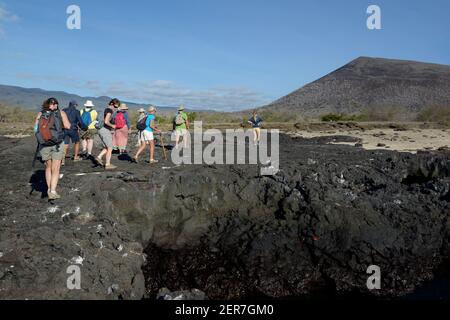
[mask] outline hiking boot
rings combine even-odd
[[[48,195],[48,199],[51,200],[56,200],[61,198],[61,197],[58,193],[54,192],[49,192]]]
[[[117,169],[117,166],[115,166],[111,164],[107,165],[105,165],[105,170],[112,170]]]

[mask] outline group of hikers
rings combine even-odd
[[[77,162],[86,159],[91,159],[106,170],[113,170],[117,168],[111,161],[113,152],[116,151],[121,154],[127,154],[128,138],[132,129],[128,111],[128,106],[117,99],[112,99],[101,115],[95,109],[94,103],[88,99],[81,110],[77,109],[78,105],[77,101],[71,101],[68,107],[62,110],[59,107],[59,101],[55,98],[49,98],[42,104],[42,111],[38,113],[34,126],[34,130],[38,143],[38,151],[42,160],[45,164],[45,175],[48,191],[47,189],[48,200],[55,200],[61,197],[56,191],[60,175],[60,168],[65,165],[65,160],[68,153],[70,144],[74,144],[74,152],[73,161]],[[137,151],[134,157],[130,158],[132,162],[139,163],[139,158],[148,146],[150,165],[158,162],[155,158],[155,134],[162,135],[161,130],[157,127],[156,118],[156,106],[150,105],[147,111],[142,108],[138,110],[139,114],[136,127],[138,132]],[[188,141],[190,124],[188,115],[185,111],[184,106],[180,106],[173,120],[173,127],[175,134],[175,148],[180,147],[180,139],[183,138],[184,147],[188,148]],[[248,122],[253,128],[255,145],[259,143],[262,120],[255,110]],[[93,156],[94,139],[97,134],[100,139],[103,148],[97,156]],[[80,144],[82,149],[80,154]]]

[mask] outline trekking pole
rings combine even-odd
[[[164,142],[163,135],[161,131],[160,135],[161,143],[163,150],[164,157],[167,162],[167,156],[165,147]]]
[[[32,163],[32,167],[34,170],[35,166],[35,163],[37,159],[37,156],[39,152],[39,146],[40,146],[38,142],[36,149],[33,159]]]

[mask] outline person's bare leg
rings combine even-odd
[[[76,142],[78,143],[75,143],[74,148],[74,160],[80,159],[79,158],[79,152],[80,146],[80,142]]]
[[[51,170],[51,184],[50,189],[52,193],[56,193],[56,189],[58,184],[60,173],[61,160],[54,160],[52,161]]]
[[[106,160],[105,165],[107,166],[111,165],[111,160],[112,156],[113,148],[108,148],[106,154]]]
[[[92,153],[94,141],[93,139],[87,139],[87,151],[88,155],[91,155]]]
[[[81,139],[82,153],[86,153],[87,152],[88,144],[88,140],[83,139],[82,141]]]
[[[106,148],[102,150],[100,154],[99,154],[97,158],[100,159],[102,159],[105,154],[106,154],[108,150]]]
[[[150,140],[150,162],[154,161],[154,154],[155,144],[153,139],[151,142]]]
[[[48,191],[50,191],[51,186],[52,170],[52,160],[47,160],[49,161],[46,161],[45,175],[47,187]]]
[[[62,162],[63,163],[65,163],[65,159],[67,156],[69,148],[70,145],[66,144],[64,144],[64,156]]]
[[[142,143],[141,144],[134,158],[137,160],[138,160],[140,154],[144,151],[146,147],[146,143],[144,142]]]
[[[180,134],[177,130],[176,132],[176,136],[175,141],[176,139],[175,144],[175,148],[178,148],[180,136]]]

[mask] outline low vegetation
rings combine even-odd
[[[28,110],[24,108],[20,107],[10,107],[0,104],[0,123],[28,123],[32,124],[36,116],[36,112]]]
[[[448,126],[450,126],[450,107],[432,107],[424,109],[417,117],[417,120],[423,122],[434,122]]]

